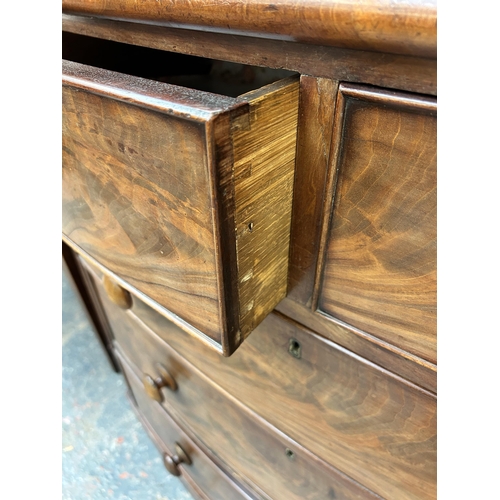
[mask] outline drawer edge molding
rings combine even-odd
[[[178,86],[166,83],[123,74],[108,70],[69,61],[63,60],[62,64],[63,72],[62,85],[93,93],[117,100],[185,119],[204,123],[225,112],[232,108],[241,107],[246,103],[239,103],[233,98]]]
[[[300,323],[294,319],[287,316],[278,310],[273,313],[282,320],[303,330],[319,342],[334,348],[348,356],[354,359],[358,362],[364,364],[373,368],[414,390],[426,395],[434,400],[437,400],[437,394],[431,391],[431,390],[419,385],[411,380],[406,378],[376,362],[359,354],[351,349],[345,347],[339,343],[316,332],[307,326]],[[430,365],[434,367],[436,365]]]

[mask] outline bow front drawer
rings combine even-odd
[[[286,294],[298,102],[298,80],[292,76],[235,98],[218,95],[66,61],[63,65],[63,238],[80,254],[110,271],[118,287],[137,293],[155,308],[227,355],[231,354]]]

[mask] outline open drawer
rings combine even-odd
[[[226,355],[230,355],[286,294],[298,103],[298,79],[293,76],[269,84],[238,97],[229,97],[63,60],[63,238],[75,250],[111,277],[117,290],[136,292],[150,305],[182,327],[196,334]]]

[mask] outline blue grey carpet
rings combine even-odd
[[[163,466],[160,455],[135,416],[126,397],[126,385],[121,376],[113,371],[98,339],[92,329],[67,277],[63,275],[63,298],[62,399],[62,434],[63,452],[62,487],[64,500],[112,499],[121,500],[193,500],[178,478],[169,475]]]

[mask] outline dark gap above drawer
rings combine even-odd
[[[71,33],[62,32],[62,58],[67,60],[131,75],[231,97],[235,97],[295,74],[291,71],[258,67],[215,60],[110,41]]]

